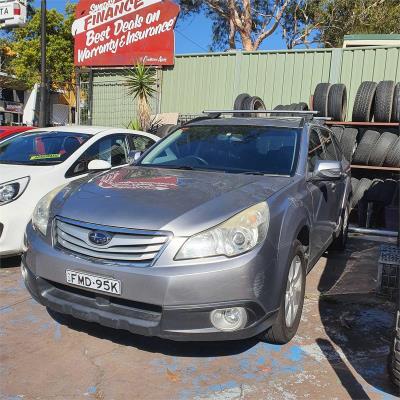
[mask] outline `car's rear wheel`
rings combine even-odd
[[[306,268],[303,247],[297,239],[293,245],[288,272],[286,283],[281,300],[280,308],[275,322],[272,327],[265,332],[263,339],[268,342],[274,344],[283,344],[287,343],[295,336],[300,322],[304,301],[306,274]]]

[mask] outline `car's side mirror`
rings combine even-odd
[[[310,179],[314,181],[331,180],[336,180],[341,178],[342,174],[342,167],[340,161],[328,160],[317,160],[314,170]]]
[[[141,157],[142,153],[142,151],[136,150],[131,150],[128,154],[128,164],[133,164]]]
[[[98,160],[93,160],[89,162],[88,167],[89,172],[106,170],[111,169],[112,166],[111,165],[108,161],[102,160],[96,159]]]

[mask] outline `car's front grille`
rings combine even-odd
[[[63,218],[56,217],[54,227],[54,237],[56,246],[75,254],[85,258],[92,258],[108,262],[113,262],[128,263],[135,266],[150,266],[154,261],[169,239],[169,232],[163,232],[138,230],[132,229],[111,227],[81,222]],[[89,239],[89,235],[94,232],[108,235],[109,242],[103,245],[96,245]]]

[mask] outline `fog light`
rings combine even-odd
[[[242,307],[234,307],[232,308],[218,309],[211,312],[210,318],[212,323],[214,327],[222,331],[234,331],[242,328],[246,325],[247,321],[247,315],[246,310]]]

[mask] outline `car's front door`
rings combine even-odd
[[[330,181],[330,186],[332,190],[332,196],[333,194],[331,205],[331,216],[333,227],[333,229],[336,229],[339,222],[343,207],[343,202],[346,189],[346,175],[343,173],[340,179],[334,181]],[[342,162],[342,155],[339,148],[335,143],[334,138],[330,131],[322,127],[319,130],[321,136],[321,140],[325,149],[325,159],[328,160],[338,161]],[[342,165],[343,168],[343,162]]]
[[[321,136],[319,131],[319,127],[310,127],[308,154],[308,176],[307,185],[312,197],[313,213],[313,226],[311,230],[311,238],[310,259],[313,259],[320,254],[326,247],[327,243],[332,237],[335,227],[333,212],[333,206],[337,201],[338,198],[335,186],[331,183],[334,181],[317,181],[310,179],[318,160],[326,160],[327,156],[325,148],[321,140]]]

